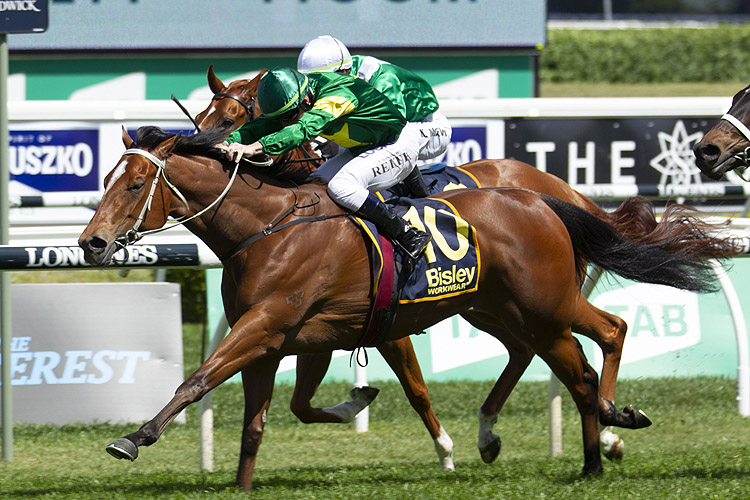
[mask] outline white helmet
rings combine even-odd
[[[298,71],[302,73],[315,72],[333,72],[341,70],[349,70],[352,66],[352,58],[350,52],[342,42],[332,36],[324,35],[316,38],[308,42],[302,50],[298,58],[297,65]]]

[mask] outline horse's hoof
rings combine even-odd
[[[629,405],[623,409],[623,413],[627,414],[632,419],[633,425],[632,429],[638,429],[647,427],[652,425],[652,421],[643,411],[639,409],[635,409],[632,405]]]
[[[619,462],[622,458],[624,450],[624,441],[616,434],[605,428],[600,432],[600,448],[603,455],[609,460]]]
[[[600,463],[598,466],[589,467],[585,466],[582,471],[582,477],[585,478],[597,477],[603,475],[603,469]]]
[[[488,464],[493,462],[498,456],[501,450],[502,446],[502,441],[498,438],[490,442],[485,446],[479,448],[480,455],[484,463]]]
[[[355,387],[351,389],[350,394],[351,399],[357,401],[362,401],[367,404],[364,406],[368,406],[376,397],[379,393],[380,389],[375,387],[369,386],[364,386],[362,387]]]
[[[124,438],[120,438],[106,446],[105,450],[112,456],[118,459],[126,459],[133,461],[138,457],[138,447],[128,439]]]

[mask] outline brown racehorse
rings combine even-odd
[[[701,140],[694,147],[694,152],[696,159],[696,164],[703,174],[712,179],[719,180],[728,172],[736,169],[741,172],[741,176],[750,165],[747,154],[750,150],[750,100],[750,85],[735,94],[730,108],[717,124],[707,132]]]
[[[168,217],[184,218],[185,225],[223,259],[222,297],[231,331],[205,362],[178,387],[172,400],[139,430],[108,445],[107,452],[119,458],[136,459],[139,447],[153,444],[179,412],[236,373],[241,372],[245,394],[245,413],[237,485],[249,490],[279,361],[286,355],[323,353],[357,346],[372,302],[367,250],[361,232],[325,194],[324,185],[298,183],[273,175],[273,169],[232,168],[212,146],[220,139],[214,130],[181,138],[151,127],[139,129],[135,144],[125,132],[122,137],[128,149],[105,181],[105,191],[96,213],[78,240],[90,265],[107,265],[117,249],[140,238],[138,231],[163,227]],[[592,307],[579,292],[587,261],[630,279],[700,291],[715,290],[710,264],[624,238],[614,227],[568,203],[524,189],[453,190],[439,195],[476,229],[482,260],[477,291],[440,300],[403,304],[387,340],[396,340],[457,314],[505,343],[511,353],[538,354],[568,389],[581,415],[584,456],[583,474],[602,473],[598,431],[599,411],[597,374],[588,364],[571,332],[575,318],[584,309]],[[733,249],[734,240],[711,238],[710,244]]]
[[[625,236],[646,243],[659,245],[669,252],[686,252],[698,258],[722,258],[727,256],[722,249],[705,245],[705,232],[709,228],[698,219],[690,216],[686,208],[672,204],[657,224],[652,203],[642,196],[626,199],[615,212],[604,211],[590,199],[576,191],[559,178],[516,160],[476,160],[458,168],[473,176],[482,187],[521,187],[548,194],[577,206],[613,225]],[[441,427],[432,409],[411,341],[407,337],[396,342],[383,344],[379,349],[400,380],[410,402],[422,419],[435,443],[441,463],[445,468],[452,468],[446,444],[450,439]],[[226,85],[215,75],[212,64],[207,71],[208,86],[216,96],[207,108],[195,117],[200,129],[216,129],[228,134],[260,113],[257,107],[240,104],[244,102],[254,102],[261,74],[253,80],[237,80]],[[594,339],[602,350],[604,359],[599,392],[605,400],[614,402],[618,369],[627,329],[626,323],[615,315],[590,307],[574,323],[574,331]],[[369,401],[364,398],[332,408],[313,408],[310,402],[329,365],[331,357],[329,353],[298,357],[297,382],[291,404],[292,411],[304,422],[338,422],[351,420],[351,412]],[[499,380],[479,415],[483,436],[479,445],[481,456],[487,462],[494,461],[500,449],[499,437],[492,433],[488,422],[494,422],[504,403],[523,372],[520,364],[529,365],[532,356],[528,352],[511,354],[518,360],[519,369]],[[634,428],[648,426],[650,422],[641,411],[631,411],[629,420],[618,425]],[[622,442],[616,437],[605,451],[607,458],[620,458],[622,451]],[[347,410],[346,418],[341,417],[341,410]],[[298,162],[306,155],[297,153]],[[225,96],[237,96],[239,102]],[[599,411],[609,411],[609,404]]]

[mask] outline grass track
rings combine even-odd
[[[578,500],[612,498],[747,499],[750,485],[750,425],[735,411],[735,382],[722,378],[621,381],[618,399],[621,404],[633,401],[647,410],[656,423],[646,430],[621,432],[626,442],[626,457],[620,464],[606,463],[602,478],[579,479],[582,462],[579,420],[569,396],[564,398],[564,457],[551,459],[547,452],[546,383],[522,383],[511,396],[496,428],[503,438],[504,448],[496,464],[483,465],[476,451],[476,410],[492,384],[480,382],[431,383],[431,396],[437,413],[456,445],[456,474],[439,470],[431,441],[396,382],[381,383],[382,392],[371,408],[371,431],[357,435],[350,425],[304,425],[295,420],[287,408],[292,388],[284,384],[277,387],[256,469],[253,498],[262,499],[365,499],[449,498],[454,499],[502,498],[507,499],[549,498]],[[0,499],[218,499],[247,497],[232,487],[239,448],[242,395],[238,384],[226,384],[215,391],[215,473],[200,473],[196,407],[189,408],[187,425],[172,425],[156,445],[143,449],[134,463],[114,460],[102,451],[105,443],[135,429],[137,425],[49,426],[19,425],[16,429],[15,457],[13,462],[0,462]],[[323,385],[315,403],[329,405],[341,400],[350,386],[346,383]]]

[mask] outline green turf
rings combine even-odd
[[[750,429],[747,420],[738,415],[735,403],[736,381],[712,378],[621,381],[618,399],[621,404],[633,402],[646,409],[655,422],[649,429],[620,432],[626,443],[626,457],[618,464],[606,462],[603,477],[579,479],[582,460],[579,420],[569,396],[564,396],[564,457],[552,459],[548,454],[545,383],[522,383],[511,396],[496,427],[505,444],[497,463],[484,465],[476,452],[476,410],[492,383],[458,382],[430,384],[432,403],[455,444],[456,473],[440,471],[430,438],[396,382],[381,383],[382,391],[370,409],[370,432],[357,434],[350,425],[300,424],[287,410],[292,387],[281,385],[277,387],[258,461],[252,498],[284,499],[289,498],[371,498],[375,499],[438,498],[465,499],[490,498],[523,499],[688,498],[747,498],[750,485]],[[233,487],[239,447],[242,395],[238,384],[226,384],[215,390],[215,472],[200,473],[197,408],[189,408],[187,425],[173,424],[155,445],[142,449],[136,462],[116,461],[102,450],[108,442],[136,429],[138,425],[46,426],[18,425],[15,434],[15,454],[13,462],[0,462],[0,499],[236,498],[245,497]],[[324,384],[315,402],[331,405],[342,400],[350,385],[344,383]]]

